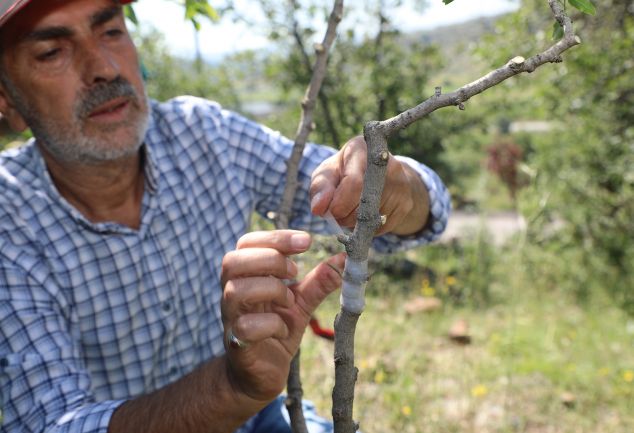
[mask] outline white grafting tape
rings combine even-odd
[[[365,305],[365,289],[368,278],[368,261],[356,261],[349,258],[346,258],[342,289],[340,299],[342,308],[352,313],[361,314]]]
[[[341,227],[339,225],[334,217],[330,211],[328,211],[324,214],[324,218],[327,222],[330,228],[334,233],[336,235],[344,235],[345,233]]]

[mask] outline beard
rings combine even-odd
[[[149,124],[148,99],[146,94],[140,95],[126,79],[119,77],[109,82],[100,83],[79,94],[72,115],[71,125],[64,125],[51,119],[46,113],[42,113],[26,101],[11,83],[4,83],[7,92],[14,102],[15,108],[29,126],[38,144],[42,146],[58,161],[91,164],[116,160],[136,155],[142,145]],[[102,104],[120,97],[127,98],[132,108],[130,118],[116,124],[100,127],[97,133],[88,133],[86,122],[91,112]],[[125,140],[119,142],[112,138],[112,134],[122,128],[127,132]]]

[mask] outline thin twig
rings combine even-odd
[[[275,222],[276,228],[281,229],[288,228],[292,211],[292,205],[297,187],[299,164],[309,135],[313,128],[313,114],[316,100],[325,77],[328,55],[331,47],[336,37],[336,29],[342,18],[343,10],[343,0],[335,0],[323,41],[315,47],[316,57],[311,80],[302,102],[302,113],[291,156],[288,160],[286,182],[282,200]],[[287,398],[285,403],[291,420],[291,426],[294,433],[308,433],[302,407],[302,401],[303,393],[300,374],[300,353],[299,349],[292,362],[287,382]],[[296,1],[290,0],[290,8],[296,8]]]
[[[326,33],[322,43],[315,45],[316,57],[312,77],[302,102],[302,114],[295,140],[295,144],[290,158],[287,164],[287,169],[286,185],[276,222],[277,228],[287,228],[291,214],[292,204],[297,185],[298,168],[308,136],[313,128],[313,116],[316,99],[326,74],[328,54],[336,36],[336,29],[342,18],[343,10],[343,0],[335,0],[330,16]]]

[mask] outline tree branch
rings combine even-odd
[[[313,115],[317,96],[325,77],[328,54],[336,36],[336,29],[342,18],[343,10],[343,0],[335,0],[330,16],[326,33],[322,43],[315,45],[316,57],[312,77],[302,102],[302,115],[295,139],[295,143],[292,154],[287,164],[287,172],[286,185],[276,224],[279,228],[288,227],[292,204],[297,185],[298,168],[308,136],[313,128]]]
[[[327,29],[322,43],[316,45],[316,59],[311,80],[302,102],[302,113],[291,156],[288,160],[286,182],[283,196],[276,220],[276,228],[281,229],[288,228],[292,209],[292,204],[296,191],[299,166],[308,137],[313,128],[313,114],[316,100],[325,77],[328,55],[331,47],[336,37],[336,29],[342,18],[343,10],[343,0],[335,0],[329,19]],[[303,394],[300,375],[300,354],[299,349],[292,362],[287,383],[287,398],[285,403],[291,420],[291,426],[294,433],[308,433],[302,409],[302,400]],[[295,0],[289,0],[293,11],[296,7]]]
[[[300,52],[302,63],[307,72],[311,74],[313,69],[306,48],[299,30],[299,24],[295,16],[295,12],[299,7],[297,0],[291,0],[291,7],[292,5],[291,18],[292,34]],[[325,93],[326,87],[320,92],[318,94],[319,102],[323,111],[324,119],[326,123],[326,126],[331,138],[330,138],[332,145],[338,145],[340,142],[339,136],[334,123],[328,99]]]
[[[443,107],[457,106],[463,111],[465,102],[472,97],[522,72],[532,72],[545,63],[557,63],[562,61],[561,54],[582,41],[574,34],[571,22],[558,0],[547,0],[556,20],[564,27],[564,38],[545,51],[530,58],[516,57],[503,66],[468,84],[451,93],[443,95],[440,88],[436,89],[435,95],[415,107],[385,121],[372,121],[365,124],[364,135],[368,148],[368,162],[358,212],[357,223],[351,236],[342,240],[348,253],[344,273],[344,287],[342,291],[342,309],[335,322],[335,349],[336,381],[333,393],[333,417],[335,425],[335,433],[354,433],[359,426],[352,421],[354,393],[357,372],[354,366],[354,334],[357,320],[363,309],[365,284],[368,277],[367,269],[364,275],[359,273],[360,266],[367,265],[368,251],[375,232],[382,224],[379,208],[385,177],[388,154],[387,140],[393,134]]]

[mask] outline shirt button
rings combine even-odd
[[[165,313],[169,313],[172,309],[172,305],[171,302],[167,301],[164,301],[162,305],[162,309]]]
[[[172,377],[176,376],[178,373],[178,368],[174,366],[172,367],[171,367],[169,371],[169,375]]]
[[[1,368],[5,368],[8,367],[9,363],[9,360],[7,358],[3,358],[1,359],[0,360],[0,366]]]

